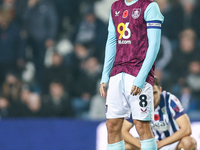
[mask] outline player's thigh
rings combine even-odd
[[[129,117],[130,113],[130,108],[126,101],[126,99],[123,92],[122,83],[122,74],[120,73],[110,78],[107,94],[106,101],[106,115],[107,119],[121,118],[125,118]]]
[[[130,95],[130,93],[134,79],[136,78],[130,75],[126,75],[125,77],[126,89],[126,96],[128,100],[129,104],[131,108],[132,116],[133,119],[145,121],[150,121],[153,116],[154,111],[153,96],[153,89],[152,85],[146,82],[145,83],[143,87],[142,91],[140,95],[135,95],[137,96]]]

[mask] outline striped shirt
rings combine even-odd
[[[160,103],[157,107],[154,112],[154,120],[151,121],[151,124],[152,130],[156,140],[159,141],[164,139],[172,135],[178,130],[179,130],[179,127],[176,121],[176,119],[184,114],[185,114],[184,109],[181,104],[177,97],[170,93],[165,91],[163,91],[160,96]],[[133,124],[132,117],[130,119],[126,119]]]
[[[178,124],[176,123],[176,119],[185,113],[183,108],[180,102],[177,97],[170,93],[165,91],[161,92],[160,103],[157,107],[154,112],[154,119],[151,123],[152,130],[157,141],[159,141],[168,137],[169,136],[173,135],[179,128]]]

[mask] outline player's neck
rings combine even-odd
[[[160,98],[158,102],[159,103],[154,103],[154,110],[158,107],[160,103]]]
[[[131,2],[135,0],[126,0],[127,2]]]

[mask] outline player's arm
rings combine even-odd
[[[111,13],[110,16],[108,30],[108,36],[106,44],[105,53],[105,57],[103,69],[100,85],[100,92],[101,96],[105,97],[105,91],[104,89],[106,85],[109,80],[110,71],[111,71],[115,58],[116,54],[116,33],[114,24],[112,18]]]
[[[141,93],[143,86],[146,80],[148,74],[154,63],[156,58],[159,51],[161,38],[161,23],[163,22],[164,18],[160,12],[158,5],[154,2],[153,2],[149,4],[145,11],[144,16],[145,20],[147,23],[147,31],[148,43],[149,45],[147,51],[146,56],[143,63],[141,68],[133,83],[133,88],[132,86],[131,94],[136,95]]]
[[[132,136],[129,131],[130,131],[130,130],[134,125],[134,124],[130,122],[125,119],[124,120],[122,128],[122,132],[126,147],[126,149],[130,150],[133,149],[140,149],[141,147],[141,145],[140,140]]]
[[[158,147],[159,148],[160,148],[166,145],[179,141],[184,137],[186,136],[190,136],[191,134],[191,127],[189,118],[187,114],[185,114],[181,116],[176,119],[176,121],[180,128],[180,130],[179,130],[173,134],[173,135],[166,138],[162,140],[157,143]]]
[[[185,114],[184,110],[180,102],[176,97],[172,97],[170,102],[169,107],[171,115],[171,117],[175,119],[180,128],[181,129],[177,131],[172,135],[170,136],[165,139],[162,140],[157,143],[159,148],[163,147],[164,146],[178,141],[182,139],[183,137],[191,135],[191,127],[189,118],[187,114]]]

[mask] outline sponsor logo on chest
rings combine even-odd
[[[115,13],[115,17],[119,17],[120,21],[121,19],[120,20],[121,16],[123,18],[122,22],[118,23],[117,27],[117,31],[119,36],[118,37],[118,44],[131,44],[131,39],[130,41],[131,34],[132,36],[131,30],[129,25],[131,20],[127,20],[128,19],[130,18],[137,19],[140,17],[141,13],[141,8],[133,8],[135,9],[126,10],[128,9],[124,10],[116,10]],[[141,110],[145,112],[147,110],[143,109],[145,110]],[[129,11],[130,12],[132,11],[132,15],[131,12],[129,15]],[[124,19],[126,18],[126,19],[125,21]],[[127,21],[129,22],[124,22]]]
[[[136,19],[140,17],[141,13],[141,8],[135,8],[132,10],[132,14],[131,15],[133,19]],[[115,11],[115,17],[122,16],[122,18],[127,18],[129,14],[129,10],[124,10],[122,14],[120,14],[120,11]]]
[[[120,11],[115,11],[115,16],[119,16]]]
[[[168,126],[169,124],[167,120],[166,119],[162,121],[154,121],[152,122],[151,120],[151,127],[158,131],[164,131],[168,130]]]

